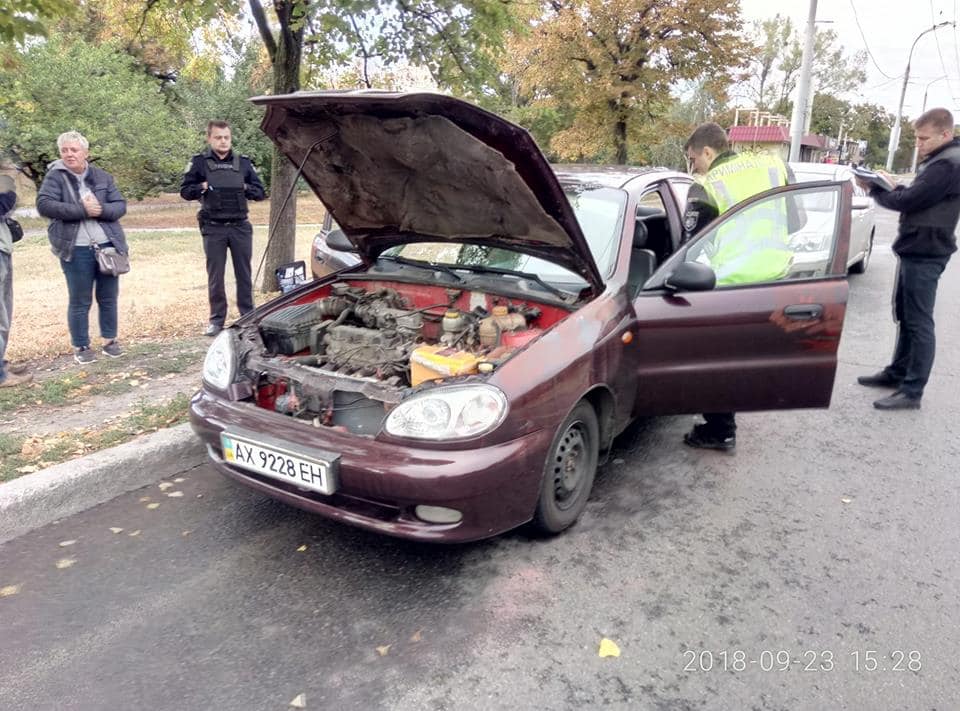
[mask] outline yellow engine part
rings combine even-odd
[[[442,346],[422,345],[411,352],[410,360],[411,366],[411,384],[415,386],[425,381],[477,373],[479,363],[481,358],[468,352]]]

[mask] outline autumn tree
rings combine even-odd
[[[75,9],[74,0],[0,0],[0,43],[23,42],[26,38],[46,35],[50,24],[63,17],[71,15]]]
[[[189,134],[160,93],[158,81],[143,73],[137,63],[112,42],[96,46],[54,34],[48,41],[33,44],[22,56],[18,72],[0,74],[0,146],[38,186],[46,173],[48,163],[59,158],[55,138],[64,131],[79,130],[91,141],[91,157],[115,176],[122,191],[129,197],[141,197],[167,187],[179,177],[184,161],[180,148],[190,142]]]
[[[752,23],[749,37],[752,45],[746,70],[740,75],[736,94],[759,109],[784,114],[790,109],[789,98],[798,83],[802,59],[802,38],[790,19],[777,15],[769,19]],[[835,31],[816,29],[812,67],[813,83],[818,91],[840,96],[859,87],[866,81],[865,67],[867,62],[866,52],[860,50],[850,55],[846,54]]]
[[[644,146],[658,140],[654,129],[655,121],[666,114],[672,104],[671,88],[679,81],[699,79],[708,72],[719,77],[727,74],[728,68],[739,65],[744,46],[738,35],[741,27],[737,0],[548,0],[531,12],[529,31],[512,36],[506,68],[518,81],[521,90],[535,97],[532,106],[566,108],[575,115],[570,126],[554,135],[549,146],[560,157],[571,160],[607,159],[620,164],[648,159]]]

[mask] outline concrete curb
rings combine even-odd
[[[175,476],[206,462],[206,450],[187,424],[182,424],[87,456],[63,463],[0,485],[0,544],[27,532],[94,506],[167,477]]]

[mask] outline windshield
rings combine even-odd
[[[402,245],[386,250],[383,254],[456,267],[489,267],[533,274],[549,284],[568,289],[580,289],[587,283],[581,276],[549,261],[499,247],[462,244],[453,242],[437,243],[426,242]],[[623,218],[626,202],[626,192],[611,188],[596,187],[586,189],[565,188],[565,195],[570,202],[600,273],[606,278],[612,272],[623,228]]]
[[[804,204],[806,210],[811,212],[832,213],[834,206],[833,202],[834,198],[833,194],[828,192],[822,192],[816,197],[806,200]],[[832,174],[828,174],[821,172],[807,172],[794,168],[794,175],[797,183],[809,182],[843,180],[845,176]]]

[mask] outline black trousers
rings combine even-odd
[[[912,397],[921,398],[934,362],[936,343],[933,317],[938,282],[950,257],[928,258],[914,258],[904,257],[900,259],[894,300],[897,319],[899,323],[896,347],[891,364],[885,368],[886,373],[901,382],[898,390]]]
[[[227,251],[230,252],[236,283],[236,298],[240,316],[250,312],[254,307],[251,273],[252,247],[252,226],[248,221],[232,224],[220,224],[207,221],[201,225],[208,278],[208,296],[210,308],[209,322],[221,327],[225,324],[227,312],[227,301],[225,292],[224,279]]]

